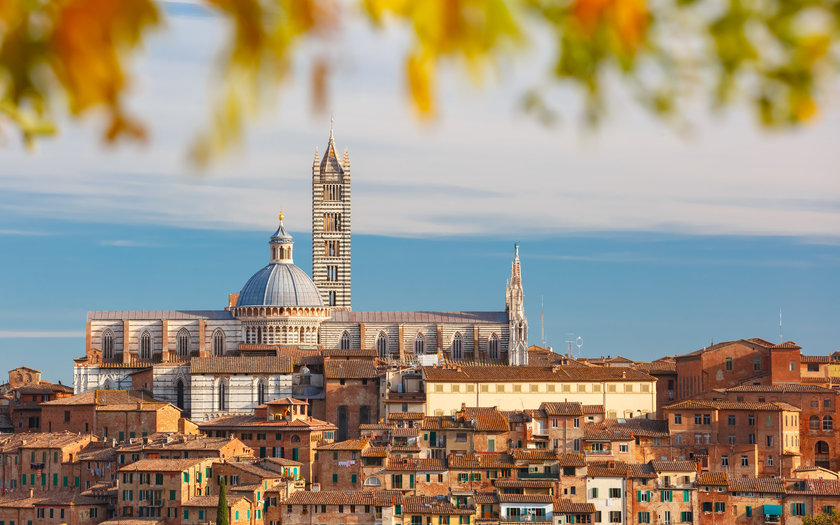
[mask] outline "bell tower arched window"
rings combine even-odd
[[[349,332],[345,331],[342,335],[341,337],[340,344],[340,349],[344,349],[346,350],[350,349],[351,344],[351,340]]]
[[[376,345],[377,350],[380,358],[385,358],[387,354],[387,338],[384,332],[380,332],[377,338]]]
[[[110,329],[106,329],[102,336],[102,344],[103,358],[110,359],[114,357],[114,334]]]
[[[452,359],[463,359],[463,336],[459,332],[454,335],[452,346]]]
[[[189,354],[190,340],[190,336],[188,331],[185,327],[178,331],[177,340],[177,354],[180,356],[185,356]]]
[[[219,356],[223,355],[225,351],[225,341],[224,332],[218,327],[213,334],[213,354]]]
[[[416,356],[425,353],[425,339],[422,333],[418,333],[415,339],[414,348]]]
[[[260,405],[264,404],[268,400],[266,399],[267,391],[267,387],[266,383],[264,379],[260,379],[257,385],[257,404]]]
[[[490,337],[488,344],[488,352],[489,358],[494,360],[499,359],[499,339],[496,333],[492,333]]]
[[[139,354],[141,359],[150,359],[152,350],[151,351],[152,341],[151,335],[148,331],[144,331],[141,336]]]

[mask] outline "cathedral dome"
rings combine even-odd
[[[324,305],[318,289],[310,277],[302,270],[291,263],[282,263],[278,262],[267,265],[252,276],[240,291],[237,306],[297,306],[320,307]]]
[[[319,290],[310,277],[293,263],[292,254],[293,241],[291,235],[287,233],[283,225],[283,216],[281,213],[279,226],[269,242],[271,251],[270,263],[254,274],[241,289],[236,306],[248,306],[319,307],[324,306]]]

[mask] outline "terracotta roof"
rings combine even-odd
[[[466,407],[455,416],[425,416],[421,427],[425,430],[465,429],[480,432],[506,432],[510,430],[508,421],[504,414],[494,407]]]
[[[653,460],[649,462],[656,472],[697,472],[697,464],[692,461],[677,461],[657,460]]]
[[[357,359],[349,360],[334,360],[330,359],[325,361],[324,365],[325,373],[325,377],[331,379],[365,379],[378,377],[378,373],[374,363],[370,360],[361,360]]]
[[[627,477],[628,468],[626,464],[622,462],[602,462],[594,463],[594,462],[587,465],[587,477]]]
[[[535,479],[494,479],[493,483],[495,487],[500,489],[509,488],[553,488],[555,481],[548,479],[543,480]]]
[[[362,457],[388,457],[388,451],[387,447],[376,447],[372,446],[362,451]]]
[[[468,469],[491,468],[510,468],[515,465],[512,458],[509,454],[497,453],[488,453],[480,454],[468,454],[460,455],[450,454],[447,460],[450,469]]]
[[[203,496],[194,496],[181,506],[192,507],[218,507],[219,501],[218,503],[219,495],[205,495]],[[226,501],[228,507],[231,507],[243,499],[248,499],[244,497],[228,497]]]
[[[474,515],[475,509],[458,509],[454,507],[448,497],[444,496],[439,497],[429,496],[407,496],[403,498],[403,510],[404,514],[420,514],[443,515]]]
[[[602,405],[582,405],[582,410],[584,415],[603,414],[605,413],[604,406]]]
[[[761,385],[742,385],[726,389],[723,392],[762,392],[785,393],[834,393],[835,391],[831,389],[817,385],[809,385],[797,383],[791,384]]]
[[[544,411],[547,416],[578,416],[583,415],[583,412],[581,403],[575,402],[544,402],[540,405],[540,409]]]
[[[115,311],[87,311],[87,321],[96,320],[185,320],[208,319],[220,320],[233,318],[232,313],[226,310],[197,310],[193,311],[187,310],[147,311],[132,311],[119,310]]]
[[[506,494],[502,493],[497,495],[500,503],[553,503],[553,496],[546,494]]]
[[[689,353],[675,356],[673,356],[677,359],[689,357],[695,357],[703,354],[704,353],[716,350],[738,343],[761,347],[766,349],[774,346],[774,344],[759,338],[753,338],[749,339],[742,339],[717,343]]]
[[[630,441],[634,439],[633,430],[624,426],[616,425],[608,425],[604,423],[596,423],[584,426],[583,435],[583,439],[589,441]]]
[[[369,348],[367,349],[324,349],[323,354],[325,358],[336,358],[359,357],[367,357],[374,358],[378,356],[378,351],[374,348]]]
[[[391,435],[395,437],[413,437],[418,435],[419,429],[415,427],[410,428],[395,428],[390,431]]]
[[[787,486],[787,494],[800,494],[826,496],[836,496],[840,495],[840,480],[812,479],[798,480],[796,484]]]
[[[626,464],[626,468],[627,476],[631,478],[656,478],[656,473],[653,466],[649,464],[631,463],[633,464]]]
[[[498,494],[495,492],[474,492],[474,499],[476,504],[498,504]]]
[[[669,405],[664,408],[669,409],[674,409],[678,410],[682,409],[693,410],[738,410],[761,411],[800,411],[800,409],[794,406],[784,402],[747,402],[707,400],[688,400]]]
[[[319,450],[344,451],[360,451],[369,443],[369,439],[364,438],[362,439],[356,439],[337,442],[321,445],[316,448]]]
[[[260,461],[277,464],[277,465],[286,467],[289,466],[302,466],[302,462],[292,460],[290,459],[274,457],[268,457],[264,458],[260,458]]]
[[[191,361],[191,374],[291,374],[293,370],[291,358],[284,356],[211,356],[194,358]]]
[[[772,346],[771,349],[801,349],[801,346],[797,345],[794,341],[788,341],[778,344]]]
[[[286,357],[291,360],[293,367],[304,365],[319,365],[323,363],[324,359],[320,349],[304,349],[294,346],[281,346],[277,352],[277,355],[281,357]]]
[[[341,491],[331,490],[314,492],[313,491],[295,491],[281,503],[287,505],[375,505],[375,497],[373,491]]]
[[[647,363],[643,362],[637,362],[634,367],[645,372],[652,374],[676,374],[676,361],[672,358],[665,358]]]
[[[581,367],[559,366],[548,367],[532,366],[471,366],[449,367],[433,367],[425,366],[422,371],[427,382],[525,382],[579,382],[602,381],[656,381],[653,377],[643,372],[628,367]]]
[[[46,498],[34,503],[37,506],[45,505],[54,506],[79,505],[80,506],[103,505],[108,505],[100,498],[81,494],[76,492],[60,490],[58,491],[50,491],[45,494]]]
[[[71,406],[98,405],[121,404],[136,404],[137,402],[165,404],[165,403],[154,399],[147,392],[138,390],[96,390],[72,396],[61,398],[42,403],[43,406]]]
[[[363,424],[359,425],[360,430],[364,431],[365,430],[391,430],[396,428],[394,424],[390,423],[378,423],[374,424]]]
[[[556,499],[553,501],[554,505],[553,511],[556,513],[565,514],[591,514],[595,512],[595,506],[591,503],[574,502],[566,499]]]
[[[409,446],[391,446],[389,450],[393,453],[419,453],[421,449],[418,445],[411,445]]]
[[[420,412],[389,412],[387,419],[395,421],[410,420],[416,421],[423,420],[425,416]]]
[[[775,493],[785,493],[784,481],[778,478],[731,478],[728,485],[730,493],[731,492]]]
[[[308,416],[295,418],[290,421],[282,420],[267,420],[261,417],[248,415],[240,415],[238,416],[225,416],[203,423],[198,424],[200,429],[225,428],[223,429],[238,428],[251,428],[286,429],[296,429],[311,428],[314,430],[328,430],[337,429],[336,425]]]
[[[485,323],[508,324],[508,317],[506,312],[434,312],[430,311],[408,312],[393,311],[381,312],[346,311],[334,310],[330,322],[351,323],[355,324],[362,323],[418,323],[426,324],[469,323]]]
[[[295,399],[288,397],[284,397],[282,398],[274,399],[263,404],[268,405],[309,405],[308,401]]]
[[[90,436],[86,435],[81,435],[64,431],[66,432],[46,433],[25,433],[9,434],[0,436],[0,452],[8,453],[23,448],[36,448],[59,449],[64,447],[82,442],[90,441]]]
[[[800,362],[808,364],[826,364],[830,362],[830,356],[812,356],[800,355]]]
[[[387,470],[392,471],[447,471],[446,463],[443,459],[427,458],[389,458],[387,464]]]
[[[729,479],[725,472],[699,472],[696,478],[696,485],[721,486],[728,486]]]
[[[205,458],[184,458],[180,459],[142,459],[128,465],[121,467],[119,471],[145,471],[174,472],[178,472],[182,471],[206,461],[211,461]]]

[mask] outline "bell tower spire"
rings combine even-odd
[[[522,366],[528,364],[527,343],[527,334],[528,328],[524,308],[524,292],[522,284],[521,267],[519,256],[519,245],[515,244],[515,256],[511,266],[511,273],[506,291],[506,310],[508,315],[509,329],[508,359],[510,365]]]
[[[330,132],[327,146],[320,160],[316,151],[312,174],[312,258],[313,264],[312,277],[321,294],[324,304],[340,309],[350,310],[351,306],[351,207],[350,165],[349,154],[346,149],[342,158],[338,153],[334,135],[334,119],[331,118]]]

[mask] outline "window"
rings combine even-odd
[[[387,353],[387,338],[384,332],[380,332],[377,338],[376,345],[377,350],[380,358],[386,357]]]
[[[224,332],[220,329],[217,328],[213,334],[213,354],[219,356],[223,355],[225,352],[225,341]]]
[[[463,359],[463,339],[462,335],[458,332],[454,336],[452,343],[452,359]]]
[[[625,453],[629,451],[629,445],[625,443],[621,443],[620,445],[619,443],[619,452]]]
[[[723,502],[715,502],[714,505],[715,512],[720,513],[726,512],[725,511],[725,503]]]
[[[761,369],[761,360],[759,357],[755,357],[753,361],[753,367],[754,371],[760,371]]]
[[[766,438],[766,446],[768,447],[772,447],[773,445],[773,436],[771,435],[767,435]]]
[[[755,424],[755,417],[753,414],[749,414],[751,415],[748,415],[748,425],[750,426],[754,426]]]
[[[733,368],[733,364],[732,366],[733,361],[731,357],[726,357],[725,360],[725,368],[727,371],[731,371]]]
[[[728,443],[731,444],[735,444],[736,442],[736,436],[735,434],[732,434],[728,435]]]
[[[752,506],[746,506],[745,509],[746,517],[752,517]]]
[[[706,425],[710,425],[711,423],[711,419],[710,414],[703,414],[703,424]]]
[[[660,496],[662,497],[660,498],[662,502],[672,502],[673,500],[673,492],[670,490],[662,490]]]
[[[684,511],[682,512],[681,513],[681,523],[691,523],[693,520],[693,513],[689,511]]]
[[[721,466],[728,466],[729,464],[729,460],[728,455],[722,455],[721,458]]]
[[[700,414],[694,414],[694,421],[695,425],[701,425],[702,423],[702,415]]]
[[[336,306],[337,303],[336,298],[336,292],[334,291],[329,291],[328,294],[328,305],[331,306]]]
[[[488,350],[489,358],[494,360],[499,358],[499,339],[496,333],[492,333],[490,337],[488,344]]]
[[[678,425],[682,424],[682,415],[680,414],[674,414],[674,424]]]
[[[793,503],[792,506],[792,514],[795,516],[804,516],[805,514],[805,507],[804,503]]]
[[[736,416],[734,415],[729,415],[728,418],[728,425],[731,426],[735,426],[736,424]]]
[[[621,498],[621,489],[619,488],[610,488],[609,491],[609,497],[612,498]]]
[[[228,390],[227,385],[227,381],[223,379],[219,381],[218,387],[217,402],[218,410],[223,411],[227,410],[228,405],[227,400]]]
[[[749,462],[748,457],[749,456],[743,455],[741,457],[741,466],[749,466]]]
[[[152,348],[151,335],[148,331],[144,331],[141,336],[140,347],[140,359],[151,359]]]
[[[637,498],[639,502],[650,502],[651,500],[651,492],[649,491],[638,491],[638,493]]]
[[[106,329],[102,336],[102,345],[103,357],[107,359],[113,358],[114,354],[114,337],[113,333],[110,329]]]
[[[773,456],[769,456],[768,454],[766,461],[767,466],[772,466],[774,465],[774,461]]]
[[[415,355],[419,355],[425,353],[425,341],[424,336],[420,333],[418,333],[415,339],[414,346]]]
[[[620,511],[610,511],[610,523],[621,523],[622,521],[622,512]]]
[[[822,430],[825,431],[829,431],[833,430],[833,418],[827,415],[823,417],[822,424]]]
[[[812,415],[809,419],[809,430],[817,431],[820,430],[820,419],[817,415]]]
[[[267,402],[266,394],[267,387],[265,379],[259,379],[257,386],[257,405],[261,405]]]
[[[177,338],[177,354],[180,356],[185,356],[189,354],[190,342],[190,338],[188,330],[186,328],[182,328],[178,333]]]
[[[340,349],[344,349],[345,350],[350,349],[351,344],[351,340],[349,332],[345,331],[342,335],[340,341]]]
[[[712,512],[713,509],[712,502],[702,502],[702,511],[705,512]]]
[[[650,513],[648,512],[639,512],[638,515],[638,523],[642,523],[649,524],[650,522]]]

